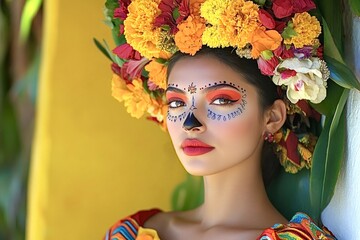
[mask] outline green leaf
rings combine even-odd
[[[306,169],[302,170],[296,174],[288,173],[282,168],[280,173],[271,183],[266,190],[268,194],[269,198],[272,203],[286,218],[290,219],[295,213],[300,211],[303,212],[310,213],[311,207],[310,203],[309,188],[309,179],[310,171]],[[311,217],[316,221],[316,217],[312,216]]]
[[[107,50],[97,39],[93,38],[93,40],[98,49],[110,60],[112,61],[112,59]]]
[[[113,18],[114,10],[119,7],[119,3],[118,0],[106,0],[105,5],[106,9],[108,10],[107,13],[109,17]]]
[[[343,89],[341,96],[335,109],[334,115],[326,117],[325,124],[314,151],[312,167],[310,175],[310,196],[312,209],[311,214],[319,218],[322,211],[327,205],[332,197],[344,155],[345,127],[345,114],[344,107],[349,94],[349,89]]]
[[[34,18],[39,10],[42,3],[42,0],[27,0],[25,4],[21,18],[20,27],[20,39],[23,43],[24,42],[28,39],[31,28],[31,24]]]
[[[173,10],[172,15],[175,20],[179,17],[180,17],[179,8],[177,7]]]
[[[342,2],[339,0],[315,0],[317,7],[327,24],[330,32],[332,36],[334,43],[336,47],[339,51],[342,56],[344,52],[343,49],[343,37],[342,39],[343,33],[342,21],[343,11]]]
[[[353,72],[344,64],[331,57],[324,55],[324,58],[330,71],[330,78],[338,84],[343,87],[348,89],[355,88],[360,91],[360,84]]]
[[[189,210],[194,208],[200,205],[203,201],[204,192],[203,179],[202,177],[198,177],[187,174],[186,180],[178,185],[175,189],[173,193],[172,200],[172,209],[176,211],[180,211]]]
[[[334,41],[333,37],[327,24],[324,18],[323,17],[322,24],[323,22],[324,41],[324,51],[327,55],[328,56],[333,58],[343,63],[344,63],[342,56],[339,50]]]
[[[293,37],[297,35],[296,31],[293,29],[293,25],[290,21],[287,26],[288,27],[285,27],[281,35],[284,39],[287,39]]]
[[[349,0],[349,4],[351,9],[353,13],[359,17],[360,17],[360,1],[358,0]]]

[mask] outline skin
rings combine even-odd
[[[145,223],[145,227],[156,229],[162,240],[193,239],[238,239],[256,239],[264,229],[271,227],[274,223],[286,223],[287,221],[271,204],[266,194],[261,174],[260,159],[264,133],[268,132],[275,133],[284,123],[286,116],[285,104],[278,99],[272,106],[264,111],[260,107],[258,94],[255,87],[250,84],[238,73],[212,56],[195,56],[181,59],[174,66],[168,78],[169,87],[167,91],[167,96],[169,103],[169,116],[184,116],[192,112],[201,125],[188,130],[183,128],[184,118],[173,121],[168,121],[168,129],[176,152],[185,169],[192,175],[204,176],[205,197],[203,205],[193,210],[184,212],[166,212],[155,215]],[[215,148],[211,151],[197,156],[187,156],[181,148],[181,143],[188,138],[196,138]],[[218,118],[214,119],[208,116],[209,110],[217,114],[226,116],[230,113],[236,111],[240,106],[242,109],[241,113],[224,121]],[[217,83],[225,86],[212,88]]]

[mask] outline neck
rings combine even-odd
[[[264,222],[260,220],[262,216],[270,215],[274,215],[274,211],[276,211],[270,202],[267,196],[261,175],[261,168],[260,168],[258,159],[248,159],[239,164],[219,173],[204,177],[204,189],[205,187],[204,203],[199,210],[201,221],[204,228],[210,228],[217,225],[228,226],[238,226],[251,227],[256,226],[263,227]],[[265,227],[270,227],[266,225]]]

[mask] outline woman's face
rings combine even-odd
[[[214,57],[208,56],[196,56],[181,59],[175,63],[168,77],[168,87],[166,93],[166,97],[169,104],[169,109],[167,119],[167,126],[176,152],[186,170],[191,174],[203,176],[217,173],[249,160],[261,149],[265,123],[259,105],[258,95],[255,88],[244,80],[241,75],[228,66],[222,63]]]

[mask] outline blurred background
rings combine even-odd
[[[26,202],[29,164],[30,160],[34,128],[34,115],[37,96],[37,89],[39,74],[40,55],[43,24],[42,14],[43,10],[41,1],[28,1],[25,6],[25,0],[0,0],[0,36],[1,40],[0,49],[0,239],[24,239],[26,218]]]
[[[190,183],[195,193],[200,187],[200,182],[186,175],[179,163],[167,135],[155,125],[143,120],[133,120],[121,105],[111,97],[111,73],[110,62],[98,51],[93,42],[93,37],[112,43],[110,30],[103,22],[103,10],[104,0],[94,0],[89,2],[66,0],[51,0],[44,3],[40,0],[0,0],[0,240],[16,240],[20,239],[39,240],[76,239],[101,239],[107,228],[119,219],[138,210],[157,207],[167,211],[175,207],[170,202],[175,188],[178,200],[184,197],[178,187]],[[323,214],[323,221],[339,239],[356,239],[360,234],[360,193],[355,186],[360,185],[360,140],[360,94],[352,89],[347,109],[348,128],[346,156],[333,199]],[[345,10],[345,58],[359,78],[360,74],[360,19],[349,10],[347,3],[358,5],[358,0],[344,0]]]
[[[172,193],[175,186],[185,179],[185,174],[174,153],[169,138],[159,127],[145,120],[134,121],[117,101],[111,97],[111,72],[110,63],[95,46],[92,38],[105,39],[111,43],[111,33],[103,21],[103,0],[92,1],[86,4],[79,1],[48,1],[44,3],[40,0],[1,0],[0,23],[0,167],[0,240],[35,239],[77,239],[82,238],[101,239],[106,230],[116,221],[141,209],[157,207],[170,211]]]

